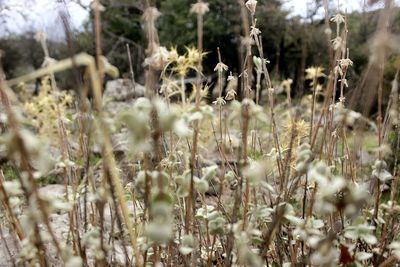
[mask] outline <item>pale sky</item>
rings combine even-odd
[[[26,30],[39,31],[44,31],[51,37],[56,38],[62,36],[62,24],[59,17],[59,12],[66,9],[63,3],[64,0],[2,0],[12,7],[10,12],[7,10],[0,12],[0,16],[7,17],[7,28],[0,24],[0,36],[7,34],[6,29],[14,33],[20,33]],[[67,9],[70,15],[70,20],[74,28],[79,28],[87,18],[87,11],[78,5],[69,0],[65,0],[67,4]],[[283,0],[285,8],[291,11],[291,15],[296,15],[305,16],[307,11],[307,3],[312,3],[314,0]],[[350,12],[354,10],[361,10],[365,0],[329,0],[335,6],[339,5],[339,9],[343,12]],[[92,0],[80,0],[84,5],[88,5]],[[372,9],[381,7],[383,1],[371,7]],[[396,0],[396,4],[400,4],[400,0]],[[323,14],[322,8],[319,14]],[[23,13],[25,17],[21,16]]]
[[[285,7],[291,11],[294,15],[305,15],[307,11],[307,5],[308,3],[312,3],[315,1],[311,0],[286,0],[284,6]],[[346,9],[350,12],[350,11],[358,9],[362,6],[363,0],[359,1],[360,0],[351,0],[343,1],[343,0],[339,2],[339,4],[343,10]],[[336,6],[337,1],[334,1],[330,0],[330,3],[334,2]]]
[[[369,0],[329,0],[329,3],[342,12],[351,12],[357,10],[362,10],[365,4]],[[299,15],[303,16],[306,15],[307,9],[307,4],[315,2],[313,0],[284,0],[284,7],[291,11],[293,15]],[[384,4],[384,1],[380,1],[373,6],[365,8],[367,10],[372,10],[382,8]],[[321,7],[319,14],[324,15],[324,11]],[[395,0],[395,2],[398,6],[400,4],[400,0]]]
[[[72,28],[79,28],[87,18],[88,12],[79,5],[68,0],[65,0],[66,6],[64,5],[63,0],[3,0],[11,8],[0,13],[1,17],[6,17],[7,23],[7,28],[0,24],[0,35],[4,35],[6,30],[18,33],[28,30],[37,31],[44,31],[50,36],[57,37],[57,35],[62,34],[63,29],[61,20],[59,16],[60,12],[67,12],[70,16],[70,21]],[[84,5],[88,6],[91,0],[80,0]]]

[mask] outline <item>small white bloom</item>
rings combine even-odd
[[[244,176],[246,177],[248,182],[253,186],[258,186],[263,179],[264,181],[266,176],[267,178],[267,169],[266,166],[268,165],[263,162],[252,161],[243,171]]]
[[[230,81],[234,81],[236,79],[233,75],[231,71],[230,74],[227,79],[228,83]]]
[[[357,252],[355,256],[355,258],[359,261],[364,261],[370,259],[373,255],[372,253],[362,252]]]
[[[188,126],[187,122],[183,119],[176,120],[173,126],[174,132],[180,137],[186,137],[190,135],[191,133],[191,131]]]
[[[187,235],[182,237],[181,246],[179,247],[179,251],[180,251],[182,255],[187,255],[191,253],[194,249],[194,240],[193,236],[189,235]]]
[[[373,233],[374,228],[376,227],[366,224],[361,224],[357,225],[351,226],[346,227],[344,235],[347,238],[355,240],[360,239],[364,241],[368,244],[372,245],[377,243],[377,239]]]
[[[351,60],[348,58],[344,59],[339,60],[339,64],[342,68],[346,67],[346,68],[350,66],[353,66],[353,64],[352,60]]]
[[[255,66],[257,72],[262,72],[262,61],[260,57],[254,56],[253,57],[253,62]]]
[[[260,32],[262,31],[258,30],[260,29],[254,26],[251,26],[250,36],[255,38],[262,33]]]
[[[248,0],[245,4],[245,5],[249,11],[250,11],[252,15],[254,15],[256,11],[257,1],[255,0]]]
[[[156,69],[162,70],[164,67],[168,62],[169,58],[170,57],[169,52],[165,47],[159,46],[154,49],[153,54],[149,57],[145,59],[144,65],[146,66],[150,66]]]
[[[333,45],[334,50],[336,50],[340,48],[341,46],[342,48],[343,41],[342,43],[342,38],[339,36],[336,37],[336,38],[331,41]]]
[[[75,256],[68,259],[69,260],[65,263],[65,267],[79,267],[83,266],[83,263],[81,258],[77,256]]]
[[[96,10],[98,8],[100,12],[102,12],[106,10],[104,6],[99,3],[99,1],[92,1],[91,5],[90,3],[90,7],[92,10]]]
[[[231,72],[227,79],[228,83],[226,89],[227,94],[226,92],[225,100],[231,100],[235,99],[237,86],[238,86],[238,81],[236,77],[234,76],[233,76],[232,72]]]
[[[213,104],[221,106],[226,104],[226,102],[222,97],[218,97],[214,102],[213,100]]]
[[[341,23],[345,23],[345,18],[344,16],[340,14],[337,14],[330,19],[332,22],[336,22],[335,23],[340,25]]]
[[[9,195],[10,196],[18,196],[22,194],[21,184],[19,182],[15,181],[5,181],[3,184],[3,186],[5,190]]]
[[[235,90],[229,90],[226,95],[225,98],[225,100],[231,101],[229,100],[234,100],[237,94]]]
[[[400,242],[397,241],[392,243],[387,247],[391,249],[392,249],[392,253],[396,256],[397,259],[400,259]]]
[[[201,1],[197,3],[196,3],[191,6],[191,10],[190,11],[191,13],[195,13],[199,15],[203,15],[209,11],[209,4]]]
[[[219,62],[214,69],[214,71],[217,71],[223,73],[221,72],[226,71],[228,70],[228,66],[221,62]]]
[[[379,179],[380,181],[384,183],[394,178],[393,177],[386,169],[387,169],[387,165],[385,161],[381,160],[376,160],[374,165],[372,175]]]
[[[255,56],[253,56],[253,62],[255,66],[257,72],[262,72],[263,68],[263,63],[268,64],[270,63],[270,61],[266,59],[262,59],[262,58]],[[262,61],[264,60],[264,62]]]

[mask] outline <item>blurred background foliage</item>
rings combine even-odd
[[[303,95],[305,86],[304,69],[309,66],[316,65],[329,69],[328,43],[325,37],[325,27],[324,18],[317,12],[322,6],[322,0],[313,1],[309,6],[307,14],[302,17],[292,16],[283,8],[281,0],[258,0],[257,23],[262,33],[264,53],[270,62],[269,67],[273,80],[278,81],[290,78],[294,80],[294,95]],[[142,21],[143,6],[137,1],[115,0],[101,0],[106,11],[102,13],[103,52],[113,64],[119,67],[122,74],[127,77],[129,68],[127,57],[126,44],[129,44],[132,55],[135,75],[139,82],[143,83],[143,63],[145,56],[145,42]],[[217,62],[217,48],[220,48],[223,62],[228,65],[233,73],[238,74],[240,58],[239,49],[243,34],[242,25],[238,0],[211,0],[209,4],[210,12],[205,15],[204,28],[204,50],[208,53],[204,61],[204,75],[211,75]],[[190,11],[190,7],[194,0],[157,0],[153,2],[162,14],[157,25],[161,45],[168,48],[174,46],[180,51],[184,51],[185,47],[196,46],[196,18]],[[360,11],[348,14],[348,21],[350,57],[354,62],[354,67],[350,69],[349,80],[350,90],[356,85],[368,63],[369,49],[368,41],[376,30],[379,11],[364,12]],[[43,56],[39,45],[34,38],[34,32],[18,36],[10,36],[0,41],[0,49],[4,51],[3,64],[8,78],[20,75],[40,66]],[[79,51],[83,51],[93,54],[94,50],[92,15],[90,15],[82,30],[70,33],[70,40],[52,40],[49,45],[51,56],[57,59],[64,58]],[[392,56],[386,66],[386,77],[388,82],[393,78],[400,63],[399,56]],[[391,30],[395,33],[400,33],[400,14],[398,11]],[[70,79],[66,78],[61,84],[67,88],[75,85],[69,84]],[[331,15],[337,12],[332,5]],[[334,25],[331,23],[332,30],[335,31]]]

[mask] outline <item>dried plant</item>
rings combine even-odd
[[[197,47],[187,47],[184,53],[177,47],[167,48],[158,41],[156,19],[163,15],[147,1],[143,1],[143,28],[147,37],[145,96],[123,104],[102,101],[102,85],[104,74],[118,77],[118,69],[101,56],[101,22],[99,1],[94,1],[96,42],[96,57],[81,53],[69,59],[51,60],[43,33],[37,36],[44,50],[45,63],[40,69],[8,81],[0,70],[1,124],[0,151],[6,153],[0,174],[0,198],[1,206],[0,237],[10,265],[17,266],[253,266],[392,266],[400,261],[398,183],[397,159],[400,145],[398,129],[398,74],[392,84],[390,100],[385,117],[383,102],[383,67],[377,75],[378,111],[377,124],[351,108],[345,98],[353,65],[348,47],[347,17],[341,14],[325,18],[326,28],[331,23],[336,30],[327,59],[331,62],[328,68],[317,66],[307,68],[304,73],[310,92],[300,100],[292,99],[293,80],[289,78],[277,83],[272,81],[267,67],[269,62],[264,54],[261,27],[257,22],[259,3],[253,0],[239,1],[243,35],[242,51],[244,55],[240,73],[235,76],[224,62],[224,50],[217,48],[218,62],[214,69],[218,78],[216,99],[208,100],[208,86],[203,79],[204,40],[204,21],[212,5],[199,0],[189,10],[197,19]],[[58,88],[54,76],[77,66],[84,68],[84,84],[77,97]],[[39,95],[10,99],[10,87],[26,87],[28,82],[40,78]],[[386,49],[375,39],[372,64],[383,64],[386,59],[379,51]],[[54,176],[60,176],[63,182],[60,193],[48,185],[42,187],[42,181]],[[362,140],[358,133],[368,123],[370,140]],[[373,159],[366,166],[358,156],[365,152]],[[193,93],[188,93],[187,81],[194,72]],[[375,150],[367,151],[367,142],[373,142]],[[243,99],[236,100],[239,86],[242,90]],[[132,65],[129,78],[134,82]],[[278,96],[281,86],[285,95]],[[52,151],[58,155],[49,160]],[[127,60],[131,61],[129,46]],[[329,11],[325,0],[325,12]]]

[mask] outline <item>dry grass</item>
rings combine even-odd
[[[398,76],[393,83],[390,104],[383,110],[383,67],[390,48],[375,40],[371,68],[380,66],[380,70],[367,77],[375,83],[367,82],[378,95],[378,116],[376,124],[361,114],[350,109],[346,99],[348,69],[352,66],[348,48],[346,17],[340,14],[325,20],[325,24],[334,23],[337,29],[328,58],[332,68],[325,70],[319,67],[307,68],[305,78],[310,81],[310,94],[299,100],[290,99],[291,80],[282,81],[285,96],[281,98],[269,75],[261,38],[256,19],[257,1],[240,1],[244,36],[242,70],[238,78],[228,74],[228,67],[223,63],[224,51],[218,51],[219,61],[216,67],[218,96],[211,106],[206,101],[208,86],[202,82],[203,40],[203,21],[209,6],[201,1],[192,6],[191,12],[197,17],[198,48],[188,48],[183,56],[175,48],[167,49],[159,44],[155,22],[160,13],[145,0],[144,24],[147,38],[146,79],[146,97],[134,99],[126,109],[108,111],[108,102],[102,98],[102,81],[105,74],[116,75],[119,71],[101,56],[100,7],[95,4],[96,57],[83,54],[59,61],[48,61],[44,68],[7,82],[1,70],[1,149],[5,152],[4,165],[0,173],[0,198],[2,207],[0,229],[5,266],[340,266],[394,266],[400,258],[397,158],[399,152],[398,113]],[[85,83],[77,95],[60,93],[53,75],[78,66],[85,67]],[[43,79],[39,97],[30,98],[12,94],[10,87],[21,86],[37,78]],[[60,178],[61,192],[55,193],[40,187],[39,180],[54,175]],[[184,84],[190,70],[197,74],[192,95],[187,95]],[[390,23],[391,1],[386,1],[380,24]],[[116,136],[123,136],[122,155],[115,144]],[[41,36],[40,41],[48,59],[45,36]],[[234,100],[240,88],[244,97],[241,101]],[[162,83],[160,93],[155,90],[158,79]],[[132,61],[128,47],[127,60]],[[131,67],[131,81],[135,77]]]

